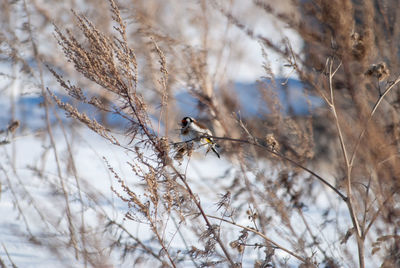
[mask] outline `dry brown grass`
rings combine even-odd
[[[96,22],[94,14],[83,15],[77,6],[71,13],[73,25],[64,26],[61,21],[54,20],[55,38],[70,65],[62,67],[59,59],[44,56],[34,35],[43,29],[34,29],[29,18],[25,28],[38,70],[32,69],[20,55],[22,45],[11,38],[13,33],[10,21],[1,22],[6,26],[2,42],[14,52],[6,55],[15,65],[22,66],[25,74],[35,77],[44,99],[46,126],[44,132],[57,167],[58,184],[53,186],[62,196],[66,227],[58,227],[49,214],[40,215],[44,209],[31,202],[42,219],[41,226],[52,226],[64,239],[38,239],[29,230],[30,223],[20,202],[18,192],[13,191],[14,201],[24,219],[32,241],[62,257],[63,250],[70,252],[86,266],[105,267],[113,263],[107,252],[123,252],[120,259],[166,267],[200,266],[263,267],[286,267],[296,265],[300,267],[368,267],[368,261],[385,268],[399,266],[399,188],[400,184],[399,137],[399,112],[400,108],[398,46],[398,10],[396,1],[373,2],[341,1],[288,1],[283,9],[264,1],[253,1],[251,8],[266,16],[272,16],[295,31],[305,42],[301,51],[294,51],[288,38],[279,42],[259,33],[246,24],[234,8],[235,2],[205,1],[186,4],[187,14],[165,14],[174,4],[136,1],[129,4],[108,0],[110,14],[105,15],[97,9],[103,19]],[[100,202],[88,207],[84,199],[97,200],[95,191],[80,181],[67,132],[74,127],[57,120],[68,149],[68,161],[63,162],[53,134],[54,123],[50,120],[53,104],[115,146],[126,151],[130,159],[127,163],[137,183],[133,184],[104,159],[110,173],[119,186],[110,189],[127,207],[124,220],[145,223],[148,237],[133,235],[131,230],[102,211]],[[230,168],[222,178],[203,180],[215,185],[214,192],[202,192],[186,171],[195,150],[190,142],[178,142],[176,123],[181,117],[173,96],[184,87],[196,100],[199,113],[214,130],[214,139],[224,148],[223,157]],[[267,106],[270,111],[260,110],[257,117],[241,117],[240,104],[229,81],[224,76],[224,49],[229,46],[234,52],[234,40],[220,33],[222,46],[214,46],[213,23],[218,30],[221,20],[226,28],[235,27],[244,37],[259,40],[267,79],[259,82],[260,106]],[[309,94],[318,96],[326,103],[306,116],[299,116],[290,111],[286,113],[278,97],[278,82],[268,61],[271,51],[280,55],[283,66],[298,76]],[[78,108],[79,104],[91,105],[106,118],[110,114],[118,117],[126,131],[122,138],[107,120],[95,121]],[[47,26],[51,17],[48,7],[33,2],[24,2],[24,14],[28,17],[39,16]],[[78,189],[79,212],[75,215],[64,169],[67,165]],[[71,98],[70,104],[57,97],[54,84],[45,85],[43,75],[51,72],[52,78]],[[91,208],[105,224],[99,223],[94,231],[86,224],[85,210]],[[185,33],[185,27],[169,23],[176,18],[179,24],[190,20],[190,26],[197,30],[195,38]],[[3,163],[1,168],[11,189],[10,169]],[[13,135],[20,124],[11,123],[5,129]],[[12,14],[12,5],[5,1],[4,14]],[[39,167],[31,167],[38,177],[45,177]],[[14,141],[11,135],[1,145],[7,146]],[[216,70],[211,69],[210,59],[217,59]],[[207,204],[218,199],[215,210]],[[175,236],[181,237],[181,245],[175,244]],[[106,236],[96,234],[96,230],[110,233]],[[190,38],[198,40],[198,46],[190,42]],[[18,171],[11,169],[13,176],[18,177]]]

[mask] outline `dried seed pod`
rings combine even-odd
[[[382,81],[388,78],[390,74],[390,70],[387,67],[385,62],[381,62],[381,63],[371,65],[369,69],[365,72],[365,75],[374,77],[378,78],[379,81]]]
[[[271,133],[269,134],[267,134],[265,138],[267,145],[269,149],[275,152],[278,152],[280,150],[280,146],[278,142],[275,138],[273,134]]]

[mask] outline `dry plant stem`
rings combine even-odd
[[[187,243],[185,238],[180,229],[180,227],[172,215],[171,214],[171,218],[177,230],[177,232],[179,235],[187,251],[189,251],[189,247]],[[193,264],[196,268],[198,268],[200,267],[195,261],[194,257],[191,255],[189,255],[190,258]]]
[[[147,126],[147,122],[136,108],[134,102],[134,98],[137,98],[134,93],[124,92],[126,96],[127,105],[132,111],[133,117],[137,119],[137,123],[139,127],[143,132],[143,135],[148,137],[150,144],[155,148],[158,153],[163,153],[163,149],[159,147],[156,141],[156,137],[150,132]],[[185,179],[173,165],[169,163],[169,165],[178,176],[182,180],[185,185],[186,189],[189,193],[191,197],[194,201],[206,223],[207,227],[212,231],[216,240],[220,246],[224,253],[228,261],[230,262],[231,266],[234,266],[235,264],[229,254],[222,242],[213,229],[204,212],[199,201],[198,201],[187,183]],[[109,140],[115,145],[126,148],[118,143],[110,139]],[[175,266],[167,251],[166,251],[170,259],[173,266]],[[162,244],[164,250],[166,249]],[[125,148],[131,151],[131,149]],[[57,104],[60,105],[61,102]]]
[[[157,236],[157,240],[158,240],[163,250],[167,256],[172,266],[176,268],[174,261],[168,251],[165,245],[164,244],[163,239],[161,238],[157,229],[156,222],[154,222],[151,220],[149,215],[148,218],[150,221],[150,225],[152,229],[154,234]]]
[[[135,119],[135,128],[139,130],[140,128],[140,134],[147,138],[150,146],[151,146],[159,153],[164,153],[164,149],[158,144],[158,139],[151,129],[155,129],[151,126],[151,122],[148,118],[143,101],[136,93],[137,71],[135,67],[134,79],[129,79],[129,84],[127,85],[123,82],[121,78],[117,76],[116,79],[119,83],[117,88],[107,80],[103,81],[98,81],[98,74],[90,76],[90,78],[105,88],[115,93],[126,101],[125,108],[131,110],[131,117]],[[185,179],[183,175],[179,173],[171,163],[167,165],[175,172],[185,185],[186,189],[195,203],[205,221],[207,226],[213,234],[215,239],[220,246],[231,266],[235,265],[227,250],[219,237],[213,228],[203,210],[199,200],[198,201]],[[128,49],[127,40],[125,32],[125,25],[120,17],[118,9],[113,0],[110,0],[111,8],[114,15],[113,20],[117,22],[120,27],[116,28],[122,36],[123,41],[119,44],[123,46],[124,50],[129,50],[132,54],[129,59],[136,66],[136,62],[135,57],[132,51]],[[161,70],[164,76],[161,84],[166,91],[167,87],[167,74],[165,62],[161,56]],[[76,16],[82,27],[88,32],[95,31],[92,26],[88,27],[89,22],[85,19],[77,15]],[[71,49],[71,43],[59,32],[61,43],[64,42],[64,49]],[[175,265],[169,255],[168,255],[173,266]],[[158,236],[161,243],[161,237]],[[73,60],[77,60],[71,56]],[[119,143],[115,145],[121,146]],[[71,55],[68,53],[67,57]],[[125,55],[123,52],[121,55]],[[60,105],[61,102],[57,103]]]
[[[386,205],[387,203],[392,197],[396,192],[397,191],[393,191],[384,201],[373,216],[370,221],[368,225],[363,233],[363,237],[365,238],[366,236],[373,224],[380,214],[382,210]]]
[[[330,100],[328,104],[330,107],[333,114],[336,127],[346,167],[347,176],[346,177],[346,187],[347,197],[346,204],[349,210],[351,220],[356,231],[356,236],[358,249],[359,263],[360,267],[362,268],[365,266],[364,261],[364,241],[359,223],[355,212],[353,203],[352,198],[352,188],[351,177],[352,167],[350,163],[340,124],[335,104],[334,97],[333,83],[332,82],[334,76],[342,64],[340,63],[337,67],[333,72],[333,60],[330,60],[329,69],[329,82]]]
[[[222,242],[219,236],[215,232],[206,215],[200,203],[196,198],[193,192],[183,176],[172,164],[168,164],[177,175],[180,179],[185,185],[186,189],[198,208],[202,216],[205,221],[207,226],[213,233],[214,237],[220,246],[224,253],[227,259],[233,267],[235,265],[229,253]],[[161,153],[163,152],[162,148],[159,148],[158,144],[156,143],[155,138],[149,131],[135,107],[132,102],[132,98],[128,94],[128,103],[137,120],[140,127],[143,131],[145,135],[149,138],[149,140],[156,150]]]
[[[168,164],[177,175],[184,184],[188,192],[192,199],[195,203],[201,214],[206,223],[207,227],[213,232],[214,237],[220,246],[224,253],[227,259],[230,263],[232,267],[236,265],[235,264],[232,259],[229,253],[222,242],[219,236],[215,232],[206,215],[199,201],[196,197],[188,184],[185,179],[175,167],[171,164]],[[154,147],[158,152],[162,153],[163,151],[154,140],[155,138],[149,131],[135,107],[132,102],[132,98],[128,94],[128,102],[129,106],[134,114],[136,119],[138,120],[138,123],[146,136],[147,136]]]
[[[162,252],[163,252],[167,255],[168,259],[169,260],[172,267],[176,267],[175,263],[174,262],[165,245],[163,240],[159,234],[157,227],[157,222],[156,215],[154,221],[151,215],[151,213],[147,205],[141,204],[139,205],[143,208],[141,211],[144,215],[147,220],[148,220],[151,230],[156,236],[158,242],[162,248]],[[115,171],[111,169],[111,171],[115,176],[121,184],[122,181],[118,176]],[[122,200],[130,202],[127,200],[129,199],[125,199],[120,195],[112,188],[111,188],[113,192],[117,194]],[[126,188],[128,192],[132,192],[131,191],[124,186],[125,190]],[[126,218],[133,219],[127,215],[126,214]]]
[[[3,260],[0,258],[0,267],[3,268],[7,268]]]
[[[251,203],[254,207],[258,214],[259,212],[263,210],[260,210],[257,201],[256,203],[256,199],[254,196],[253,189],[251,188],[254,188],[250,186],[250,182],[247,175],[246,174],[244,166],[242,161],[240,161],[240,167],[242,171],[242,173],[244,177],[245,184],[248,189],[250,201]],[[266,227],[263,220],[261,218],[259,222],[261,230],[265,232],[266,228]],[[256,224],[254,221],[254,225],[256,226]]]
[[[305,226],[307,231],[311,237],[316,246],[323,255],[327,258],[327,255],[325,251],[318,242],[316,238],[318,237],[316,236],[315,236],[306,218],[305,217],[303,212],[302,209],[298,208],[297,211],[300,216],[301,217],[303,222]]]
[[[155,253],[149,248],[144,244],[142,243],[140,239],[139,239],[133,235],[122,225],[121,224],[109,219],[111,224],[116,226],[126,233],[128,236],[141,246],[142,249],[151,255],[163,264],[164,266],[168,266],[168,263],[161,259],[158,254]]]
[[[189,247],[187,243],[185,238],[180,229],[180,224],[177,223],[173,215],[172,214],[168,216],[170,216],[172,221],[173,222],[175,227],[177,231],[176,231],[180,237],[187,251],[189,251]],[[195,261],[192,255],[189,255],[190,258],[193,264],[196,268],[199,268],[199,266]],[[163,203],[164,208],[167,209],[167,207],[165,203]],[[168,244],[168,248],[170,247]],[[171,239],[170,244],[172,241]]]
[[[168,165],[170,166],[184,184],[186,189],[199,210],[207,226],[212,232],[215,240],[217,241],[221,248],[224,253],[224,254],[231,265],[233,268],[235,265],[229,253],[225,247],[219,236],[215,231],[209,220],[202,207],[200,202],[196,197],[188,184],[186,180],[172,164]]]
[[[52,228],[57,229],[56,225],[46,220],[46,217],[36,203],[33,197],[25,186],[19,175],[16,171],[13,171],[14,180],[18,183],[23,190],[23,193],[22,193],[29,203],[33,208],[40,218],[45,225],[47,229]],[[5,175],[9,185],[17,207],[24,220],[25,225],[26,223],[27,230],[30,236],[30,239],[34,240],[35,238],[30,230],[29,226],[27,224],[27,219],[18,200],[17,194],[12,186],[11,182],[10,177],[3,166],[1,164],[0,166],[0,170],[4,171],[4,175]],[[11,162],[11,158],[7,157],[8,161]]]
[[[161,237],[157,228],[157,209],[156,207],[154,214],[154,220],[148,208],[143,213],[147,214],[145,216],[148,221],[149,221],[150,229],[151,227],[153,233],[155,234],[158,241],[161,246],[163,251],[167,256],[170,262],[172,267],[176,267],[175,263],[170,254],[168,251],[167,247],[165,245],[163,238]]]
[[[383,100],[386,95],[400,82],[400,76],[393,82],[392,82],[390,86],[385,90],[383,94],[380,95],[373,108],[367,120],[367,121],[358,138],[350,159],[350,165],[351,167],[354,163],[355,158],[357,153],[358,148],[365,133],[367,129],[369,123],[372,119],[378,107]]]
[[[220,246],[225,255],[227,259],[230,263],[232,267],[236,265],[235,264],[220,238],[215,232],[206,215],[199,201],[196,197],[188,184],[186,180],[172,164],[168,164],[178,176],[185,186],[188,192],[192,199],[195,203],[201,214],[206,223],[207,227],[211,230],[216,240]],[[161,153],[163,152],[163,148],[159,148],[154,136],[149,131],[145,123],[142,119],[142,116],[139,114],[132,101],[132,98],[130,94],[127,95],[128,104],[136,118],[140,127],[144,133],[149,139],[153,146]],[[164,75],[162,85],[166,91],[166,87],[167,73],[166,69],[165,62],[161,61],[162,69],[161,69]],[[175,266],[171,258],[170,260],[174,267]]]
[[[9,254],[7,249],[3,243],[2,242],[2,246],[7,256],[7,257],[11,264],[13,268],[17,268],[17,266],[13,261],[10,255]],[[2,260],[1,263],[3,266]],[[6,267],[5,264],[4,267]]]
[[[333,60],[330,61],[329,78],[330,102],[329,100],[328,104],[331,109],[334,116],[335,122],[339,137],[340,143],[346,166],[349,166],[349,161],[347,152],[345,144],[338,117],[334,100],[334,94],[332,81],[334,76],[338,70],[340,68],[341,64],[339,64],[335,71],[332,71],[333,65]]]
[[[284,247],[273,241],[267,237],[262,233],[252,228],[242,225],[226,219],[219,217],[210,215],[206,215],[210,218],[216,219],[244,229],[262,237],[264,240],[273,245],[277,248],[283,251],[284,251],[290,255],[303,262],[304,263],[308,263],[306,258],[304,258],[289,250]]]
[[[44,98],[45,115],[47,132],[49,133],[50,144],[53,149],[54,156],[57,168],[57,172],[66,205],[66,215],[69,227],[71,238],[71,242],[75,249],[75,257],[78,258],[78,251],[79,253],[78,247],[75,236],[75,232],[74,227],[72,221],[72,214],[69,205],[69,199],[67,191],[65,187],[64,180],[61,169],[61,165],[59,160],[58,153],[53,134],[50,121],[49,110],[49,100],[46,92],[42,86],[42,94]]]
[[[169,128],[168,130],[169,121],[168,92],[167,84],[168,82],[168,71],[166,64],[166,60],[165,56],[163,52],[153,38],[152,37],[152,41],[154,45],[156,51],[159,57],[160,69],[162,76],[158,81],[162,88],[161,104],[161,108],[159,117],[158,126],[158,132],[156,133],[160,133],[160,124],[163,116],[163,112],[165,111],[164,120],[165,129],[164,136],[168,137]]]
[[[54,110],[54,114],[59,124],[63,134],[65,142],[67,146],[67,149],[71,163],[72,170],[76,185],[79,197],[79,199],[81,206],[81,225],[80,230],[82,246],[82,250],[83,254],[84,262],[85,267],[87,267],[88,259],[88,254],[86,246],[85,227],[85,216],[84,218],[85,206],[83,200],[84,200],[82,194],[75,162],[70,142],[68,140],[67,134],[62,121],[58,115],[56,110],[55,112]]]
[[[365,194],[363,198],[363,202],[364,208],[363,217],[361,225],[361,231],[364,236],[365,236],[365,228],[366,224],[367,216],[369,210],[368,203],[369,195],[371,184],[372,176],[370,176],[368,182],[367,186],[366,184],[366,189]]]
[[[47,132],[48,132],[51,146],[53,149],[57,170],[58,176],[60,181],[60,185],[63,193],[66,205],[66,210],[68,226],[70,233],[70,240],[75,250],[75,258],[78,259],[79,251],[75,235],[75,229],[72,222],[72,216],[69,205],[69,199],[67,191],[64,184],[64,179],[61,171],[61,167],[58,155],[57,149],[53,135],[50,121],[49,108],[49,102],[47,94],[44,86],[43,73],[41,62],[38,53],[37,47],[34,41],[33,33],[31,27],[30,18],[30,14],[27,7],[26,1],[24,1],[24,8],[27,15],[28,20],[27,27],[28,29],[36,63],[38,67],[39,72],[40,80],[41,93],[43,97],[43,102],[45,110],[45,116]]]
[[[11,95],[10,93],[11,112],[10,110],[11,116],[11,118],[14,122],[16,113],[15,110],[15,96],[14,92]],[[17,158],[16,149],[16,145],[13,141],[12,146],[12,151],[11,149],[12,154],[11,159],[12,159],[11,164],[14,171],[16,170],[16,156]],[[18,83],[16,80],[18,80],[19,79],[15,79],[15,81],[12,82],[11,88],[15,91],[19,89],[16,88],[19,87]],[[13,73],[17,78],[17,74],[19,71],[16,63],[14,63],[13,66]],[[15,135],[14,132],[11,137],[11,140],[13,140]]]
[[[18,173],[15,171],[13,171],[13,175],[14,177],[13,181],[16,181],[20,186],[23,190],[23,194],[26,199],[29,200],[29,205],[33,207],[35,211],[39,216],[42,221],[46,226],[46,228],[50,228],[49,224],[46,220],[45,216],[41,210],[37,205],[34,200],[34,199],[26,188]],[[23,213],[22,207],[20,205],[18,199],[17,194],[14,190],[14,188],[11,183],[10,177],[3,166],[1,164],[0,166],[0,170],[2,170],[7,180],[14,198],[15,198],[16,205],[23,218],[25,223],[27,224],[27,219]],[[32,239],[34,238],[34,237],[30,230],[28,224],[27,226],[27,230]],[[11,163],[11,160],[8,156],[8,159]]]
[[[244,140],[225,137],[221,137],[211,136],[210,137],[216,140],[225,140],[229,141],[242,143],[249,144],[260,147],[264,149],[270,153],[275,155],[284,160],[298,167],[312,175],[322,182],[324,184],[334,191],[343,201],[347,202],[347,197],[343,194],[335,187],[326,180],[319,175],[309,169],[301,164],[271,149],[264,145],[260,144],[257,140],[255,141]]]
[[[0,170],[3,172],[6,179],[8,183],[9,188],[14,199],[15,205],[17,208],[20,215],[21,215],[27,231],[31,238],[35,237],[34,236],[29,226],[28,221],[20,204],[18,196],[14,189],[14,188],[12,185],[11,180],[5,168],[0,164]]]

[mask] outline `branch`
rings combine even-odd
[[[367,227],[364,232],[364,238],[369,231],[375,221],[378,217],[383,208],[385,207],[387,203],[392,197],[396,192],[395,189],[384,201],[380,206],[371,219]]]
[[[338,66],[335,71],[332,71],[333,64],[333,60],[332,59],[329,68],[329,82],[330,98],[330,102],[328,102],[328,104],[332,110],[334,117],[336,126],[338,133],[339,138],[341,147],[346,165],[347,166],[349,166],[349,161],[347,152],[341,128],[339,122],[339,120],[334,100],[334,94],[332,82],[334,76],[341,65],[341,62]]]
[[[373,108],[366,123],[357,140],[354,150],[350,159],[350,163],[348,163],[352,166],[354,162],[355,157],[359,146],[361,142],[361,140],[365,133],[367,129],[369,123],[372,119],[378,107],[384,98],[393,88],[396,85],[400,82],[400,75],[384,92],[382,95],[380,95]]]
[[[263,234],[256,230],[250,227],[247,227],[243,225],[225,219],[220,217],[210,215],[206,215],[210,218],[216,219],[244,229],[258,235],[268,242],[275,246],[277,248],[284,251],[304,263],[309,263],[307,260],[307,258],[304,258],[289,250],[275,242],[270,239]]]
[[[230,255],[228,251],[225,247],[222,241],[219,236],[215,231],[203,209],[201,205],[199,200],[196,197],[188,184],[186,180],[178,170],[172,164],[168,165],[172,168],[175,173],[184,184],[189,194],[199,210],[207,226],[213,234],[213,235],[215,239],[218,243],[225,255],[231,266],[231,267],[235,267],[236,266]]]
[[[273,154],[286,161],[305,171],[315,177],[335,192],[343,201],[347,202],[347,197],[343,194],[335,187],[326,180],[319,175],[309,169],[301,164],[285,156],[280,153],[275,151],[260,143],[257,140],[253,141],[238,139],[237,139],[226,137],[208,136],[207,137],[217,140],[225,140],[229,141],[249,144],[260,147],[264,149],[270,153]],[[193,140],[193,141],[202,139],[203,138],[207,136],[205,136],[201,136],[201,137],[194,139]],[[183,143],[192,141],[190,140],[189,141],[181,142]]]
[[[109,224],[115,225],[116,226],[122,230],[132,239],[146,252],[162,263],[162,265],[168,266],[168,263],[161,259],[159,255],[152,251],[152,249],[148,247],[143,243],[142,243],[140,239],[139,239],[133,235],[121,224],[115,221],[110,219],[107,215],[105,215],[108,219],[109,220]]]
[[[340,143],[341,148],[346,166],[347,172],[346,180],[347,196],[348,198],[346,202],[349,210],[351,219],[354,226],[357,232],[358,237],[359,239],[362,235],[359,223],[356,215],[354,209],[352,201],[352,190],[351,179],[352,167],[350,163],[345,144],[344,139],[339,121],[338,115],[336,109],[334,98],[334,93],[332,81],[334,76],[338,70],[341,65],[341,62],[338,66],[334,71],[332,71],[333,63],[331,59],[329,67],[329,81],[330,101],[328,104],[331,109],[333,114]]]

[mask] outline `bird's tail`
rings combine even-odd
[[[220,158],[220,155],[215,148],[214,144],[211,148],[213,152],[217,155],[218,158]]]
[[[209,147],[207,151],[207,153],[208,153],[210,149],[216,154],[218,158],[220,158],[220,154],[218,152],[216,148],[219,148],[220,146],[214,142],[211,138],[205,138],[205,141],[210,145],[208,145]]]

